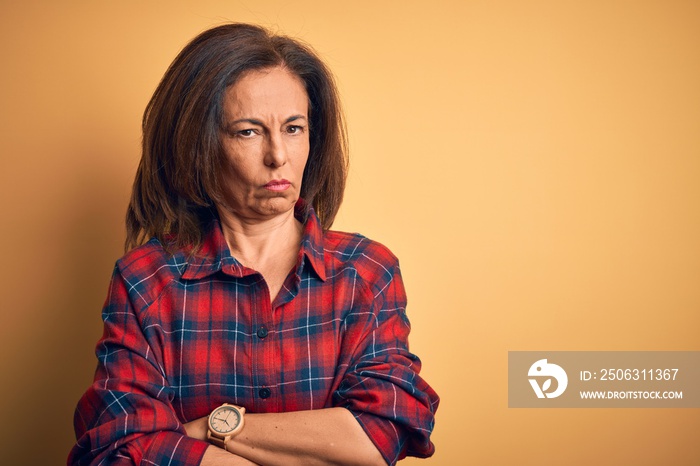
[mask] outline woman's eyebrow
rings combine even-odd
[[[287,118],[284,123],[289,123],[300,119],[307,120],[307,117],[303,115],[299,114],[295,115],[294,115]]]
[[[228,122],[226,126],[233,126],[240,123],[248,123],[259,126],[263,127],[265,126],[263,122],[257,119],[253,118],[243,118]],[[284,120],[284,124],[285,124],[302,119],[307,120],[306,116],[299,114],[293,115]]]
[[[232,126],[241,123],[248,123],[260,126],[264,126],[264,124],[259,120],[252,118],[242,118],[244,119],[240,119],[228,122],[228,126]]]

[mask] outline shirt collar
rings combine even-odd
[[[230,275],[240,277],[253,274],[254,271],[245,267],[232,256],[225,239],[219,221],[215,218],[208,229],[201,247],[196,254],[186,259],[186,264],[182,274],[182,279],[200,279],[220,271]],[[296,264],[299,273],[303,264],[308,263],[322,281],[326,281],[323,232],[320,222],[311,205],[307,204],[303,199],[299,199],[295,206],[295,217],[304,224],[301,243],[300,256],[301,263]]]
[[[313,268],[317,275],[322,281],[326,281],[326,276],[324,252],[324,233],[319,220],[315,213],[312,206],[300,198],[295,207],[295,217],[304,223],[304,227],[300,253],[308,260],[309,265]]]

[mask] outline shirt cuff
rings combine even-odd
[[[396,425],[388,419],[363,412],[357,412],[350,410],[353,415],[380,453],[388,465],[393,466],[398,461],[406,456],[401,444],[403,436],[399,432],[400,427]]]
[[[199,466],[206,449],[208,448],[209,443],[189,437],[180,433],[169,431],[162,431],[157,434],[146,451],[139,466],[167,465],[174,466]]]

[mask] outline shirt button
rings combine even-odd
[[[257,336],[261,339],[263,339],[267,337],[268,335],[268,331],[265,326],[261,326],[258,330],[257,332]]]
[[[265,399],[269,398],[271,395],[271,390],[268,388],[262,388],[259,390],[259,394],[260,398]]]

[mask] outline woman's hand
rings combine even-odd
[[[208,417],[203,417],[198,419],[188,422],[184,424],[185,429],[188,436],[200,440],[207,441],[207,434],[208,430],[207,421]]]

